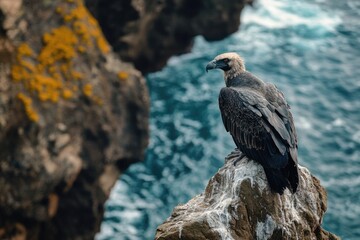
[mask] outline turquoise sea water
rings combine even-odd
[[[151,141],[145,161],[131,166],[121,177],[113,190],[110,198],[107,203],[105,216],[101,231],[96,239],[153,239],[156,227],[166,219],[177,204],[186,202],[191,198],[203,191],[209,179],[222,165],[225,157],[234,147],[232,140],[225,131],[220,118],[217,99],[220,88],[224,85],[221,72],[212,72],[205,75],[204,66],[217,54],[228,51],[235,51],[241,54],[246,60],[247,69],[265,80],[275,83],[284,93],[292,108],[299,137],[299,162],[320,179],[328,194],[328,208],[323,225],[328,230],[345,239],[360,239],[360,59],[360,0],[339,1],[335,0],[322,1],[264,0],[258,2],[254,8],[247,8],[242,17],[243,22],[239,31],[224,40],[210,43],[198,37],[191,53],[171,59],[163,70],[149,75],[147,79],[151,94]]]

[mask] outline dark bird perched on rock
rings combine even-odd
[[[215,57],[215,59],[207,64],[206,71],[213,69],[223,69],[226,87],[221,89],[219,97],[219,105],[223,122],[226,129],[231,135],[238,149],[242,152],[242,156],[238,160],[245,156],[258,162],[263,166],[271,190],[282,195],[286,187],[295,194],[299,181],[297,161],[297,137],[292,115],[282,92],[277,89],[272,83],[266,83],[246,70],[243,59],[236,53],[225,53]]]

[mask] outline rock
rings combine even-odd
[[[247,1],[225,2],[218,0],[185,0],[153,1],[135,0],[113,1],[87,1],[88,5],[99,20],[109,44],[104,37],[97,22],[84,5],[83,0],[27,0],[0,0],[0,239],[92,239],[99,229],[102,218],[104,203],[120,173],[132,163],[142,160],[148,141],[149,96],[143,75],[125,60],[134,63],[143,73],[161,68],[170,56],[189,51],[194,36],[201,34],[208,40],[216,40],[222,38],[238,29],[240,13]]]
[[[321,186],[319,181],[304,167],[300,167],[300,187],[293,196],[287,188],[282,196],[270,192],[263,168],[257,162],[245,158],[233,166],[239,152],[235,152],[227,157],[225,165],[212,177],[203,193],[195,197],[185,204],[177,206],[170,217],[158,227],[155,239],[164,239],[168,240],[177,239],[251,239],[340,239],[336,236],[322,229],[321,224],[327,206],[326,202],[327,198],[325,189]]]
[[[253,0],[224,1],[220,0],[126,0],[119,1],[115,0],[104,1],[98,0],[86,0],[86,3],[90,10],[98,20],[104,32],[105,36],[114,49],[122,58],[135,64],[136,68],[144,73],[161,69],[166,63],[171,56],[187,52],[191,49],[194,36],[201,35],[208,40],[219,40],[237,31],[240,23],[240,14],[245,5]]]
[[[62,239],[92,239],[99,229],[103,213],[103,205],[119,175],[129,164],[142,160],[148,140],[149,97],[145,81],[140,72],[131,65],[120,60],[114,53],[102,34],[97,22],[88,11],[81,0],[26,1],[16,0],[0,0],[0,239]]]

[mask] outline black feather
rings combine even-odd
[[[223,122],[226,129],[232,136],[237,147],[248,157],[258,162],[263,166],[271,189],[275,192],[282,194],[286,187],[295,192],[298,186],[297,148],[297,138],[292,116],[282,93],[272,84],[266,84],[249,73],[245,72],[234,79],[228,80],[228,87],[222,88],[219,97],[219,105]],[[252,85],[252,80],[257,83]],[[262,88],[258,87],[262,84]]]

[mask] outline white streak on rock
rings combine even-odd
[[[238,152],[234,152],[226,158],[225,165],[211,178],[203,194],[196,196],[187,203],[176,207],[171,217],[164,223],[158,227],[156,239],[174,239],[173,236],[185,239],[219,239],[223,240],[242,239],[267,239],[271,238],[288,239],[318,239],[319,233],[336,238],[333,234],[327,232],[320,228],[322,218],[326,208],[326,193],[317,179],[313,177],[307,169],[299,166],[299,173],[300,181],[298,191],[293,195],[287,188],[283,195],[271,192],[262,166],[254,161],[244,158],[235,165],[234,163],[238,157]]]
[[[263,240],[268,239],[272,236],[273,232],[276,228],[276,221],[275,223],[271,216],[267,215],[265,221],[263,222],[258,222],[257,226],[256,227],[256,239],[259,240]]]

